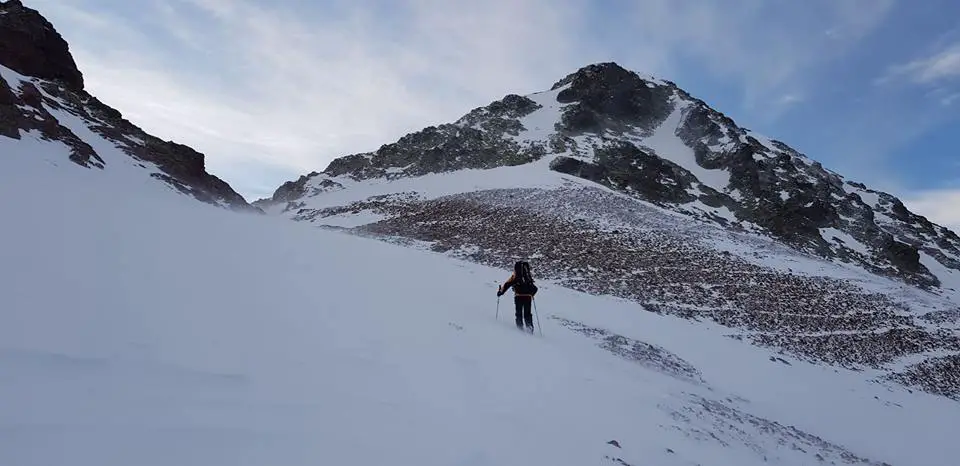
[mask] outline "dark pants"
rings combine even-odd
[[[532,297],[526,296],[515,296],[514,300],[516,309],[516,313],[515,315],[517,327],[522,329],[524,322],[528,328],[532,330],[534,326],[533,324],[532,307]]]

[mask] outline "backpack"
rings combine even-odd
[[[518,294],[535,295],[537,290],[534,280],[530,271],[530,266],[528,262],[524,261],[519,261],[515,263],[515,274],[516,280],[514,288]]]

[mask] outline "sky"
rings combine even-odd
[[[334,157],[374,150],[414,130],[454,120],[509,93],[525,94],[545,90],[562,77],[590,63],[614,61],[631,70],[673,81],[747,128],[782,141],[848,178],[901,197],[911,209],[960,231],[960,4],[952,0],[804,0],[603,0],[270,0],[27,0],[23,3],[42,12],[69,42],[90,92],[154,135],[190,145],[206,155],[208,171],[226,180],[249,201],[268,196],[282,183],[312,171],[322,171]]]

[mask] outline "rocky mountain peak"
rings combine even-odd
[[[322,173],[311,173],[281,186],[272,197],[255,203],[269,213],[388,241],[421,246],[487,265],[502,266],[519,257],[534,258],[541,275],[587,293],[612,295],[638,302],[650,310],[695,319],[711,319],[724,326],[743,330],[745,340],[831,364],[889,370],[889,377],[931,392],[960,398],[955,367],[960,338],[937,327],[941,319],[956,326],[956,300],[960,298],[960,236],[909,211],[896,197],[848,180],[785,143],[756,134],[669,81],[643,77],[614,63],[598,63],[578,69],[546,90],[522,96],[513,94],[471,111],[453,123],[427,127],[371,152],[336,158]],[[889,365],[908,355],[924,362],[905,371]]]
[[[906,210],[895,197],[852,183],[784,143],[755,134],[670,81],[642,76],[613,62],[589,64],[559,80],[548,90],[523,96],[511,94],[484,107],[474,109],[454,123],[428,127],[370,153],[349,155],[335,160],[322,172],[283,186],[274,197],[261,203],[299,205],[299,198],[315,196],[342,187],[339,178],[358,180],[380,179],[389,180],[462,170],[524,165],[549,157],[549,170],[588,180],[637,199],[738,231],[750,231],[769,236],[797,250],[839,261],[857,263],[877,274],[896,277],[923,287],[939,287],[942,283],[925,264],[960,270],[960,243],[953,243],[954,234]]]
[[[588,65],[567,76],[553,85],[550,90],[562,89],[557,95],[557,101],[562,104],[573,104],[565,108],[561,121],[568,135],[589,132],[597,133],[606,130],[623,131],[629,129],[649,129],[662,121],[672,109],[671,98],[673,91],[672,86],[657,83],[645,79],[636,73],[628,70],[613,62]]]
[[[636,73],[626,69],[615,62],[603,62],[591,64],[583,67],[574,72],[569,74],[552,86],[550,90],[556,90],[569,84],[573,83],[579,87],[585,85],[592,83],[617,83],[627,80],[631,80],[640,79]]]
[[[78,90],[84,87],[83,77],[74,60],[67,43],[48,20],[36,10],[24,6],[20,0],[10,0],[0,4],[0,63],[24,75],[58,81]]]

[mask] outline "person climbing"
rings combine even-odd
[[[528,331],[532,333],[534,329],[532,311],[532,301],[538,290],[531,275],[529,263],[525,261],[519,261],[515,263],[514,272],[508,280],[498,288],[497,296],[499,297],[506,293],[512,287],[515,295],[514,299],[516,310],[516,326],[523,331],[524,323]]]

